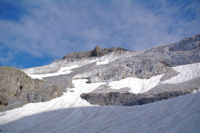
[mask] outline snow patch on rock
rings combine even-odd
[[[58,71],[54,73],[40,74],[29,74],[27,75],[35,79],[38,78],[38,79],[42,79],[46,77],[58,76],[61,75],[68,74],[72,72],[72,68],[73,69],[80,67],[77,65],[73,65],[75,66],[65,67],[61,67]]]
[[[103,65],[108,64],[114,61],[119,58],[120,58],[120,56],[115,54],[116,53],[112,53],[108,55],[106,55],[102,57],[97,60],[96,65]]]
[[[178,75],[171,78],[162,82],[164,84],[172,84],[184,82],[188,81],[192,79],[194,79],[200,77],[200,63],[193,63],[195,64],[180,65],[182,66],[173,67],[173,69],[179,73]]]
[[[154,76],[149,79],[143,79],[130,77],[117,81],[110,82],[109,85],[112,89],[119,89],[127,87],[131,89],[129,92],[136,94],[143,93],[148,91],[159,84],[160,80],[163,75],[156,75],[158,76]]]

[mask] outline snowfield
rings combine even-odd
[[[9,111],[1,113],[0,116],[0,128],[2,132],[9,133],[20,133],[24,132],[33,133],[39,132],[46,133],[56,133],[54,132],[64,133],[68,132],[73,133],[95,133],[93,132],[102,133],[123,133],[121,132],[127,133],[131,132],[144,133],[199,133],[200,131],[200,93],[196,93],[178,97],[149,104],[138,106],[113,106],[101,107],[97,106],[79,107],[75,107],[65,108],[65,100],[60,98],[51,101],[56,101],[49,105],[49,102],[29,104],[23,107]],[[60,109],[54,107],[58,105]],[[61,105],[63,107],[61,110]]]
[[[161,83],[166,83],[171,84],[185,82],[190,80],[196,78],[200,77],[200,63],[193,63],[195,64],[180,65],[182,66],[173,67],[173,69],[179,73],[177,76],[173,77],[170,79],[163,82]]]
[[[156,86],[160,83],[160,80],[163,75],[157,75],[159,76],[154,76],[149,79],[144,79],[129,77],[118,81],[114,81],[109,83],[109,87],[110,85],[112,89],[119,89],[127,87],[131,89],[129,92],[136,94],[142,93],[146,92]]]

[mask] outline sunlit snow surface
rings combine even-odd
[[[114,81],[109,83],[109,87],[110,85],[112,89],[119,89],[127,87],[131,89],[132,90],[128,91],[135,94],[142,93],[146,92],[154,87],[159,84],[160,80],[160,77],[161,79],[162,75],[157,75],[159,76],[154,76],[149,79],[145,79],[135,78],[131,77],[123,79],[118,81]]]
[[[200,133],[200,125],[199,127],[200,119],[200,94],[197,93],[161,101],[149,104],[138,106],[110,106],[106,107],[98,106],[78,107],[74,108],[73,107],[65,108],[65,103],[61,104],[64,99],[57,100],[57,102],[52,102],[49,106],[49,102],[34,104],[29,104],[21,108],[10,111],[5,112],[0,114],[0,128],[2,132],[15,133],[20,133],[24,132],[33,133],[53,133],[57,132],[62,133],[95,133],[93,132],[102,133],[133,133],[196,133]],[[60,107],[64,106],[62,109],[52,110],[58,103]]]
[[[172,68],[179,73],[177,76],[173,77],[170,79],[163,82],[164,83],[172,84],[177,83],[185,82],[195,78],[200,77],[200,63],[195,63],[193,64],[184,65],[175,67]]]

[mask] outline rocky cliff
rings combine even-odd
[[[10,67],[0,67],[0,105],[1,109],[16,107],[17,105],[21,105],[25,103],[32,102],[40,102],[52,99],[62,95],[63,89],[58,87],[54,85],[49,85],[45,83],[46,82],[38,79],[33,79],[28,76],[25,73],[18,69]]]

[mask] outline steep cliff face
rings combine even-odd
[[[51,85],[47,85],[44,81],[37,79],[32,79],[26,74],[20,70],[15,68],[9,67],[0,67],[0,104],[1,108],[3,108],[7,106],[17,105],[19,104],[20,105],[29,102],[39,102],[49,100],[51,99],[62,95],[62,89],[57,87],[58,86]]]

